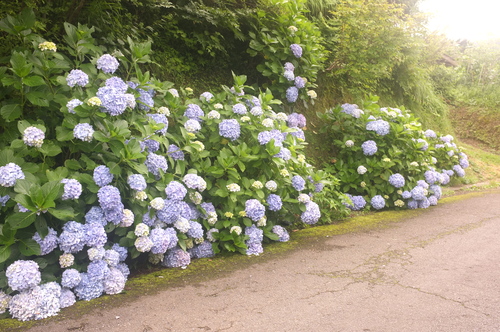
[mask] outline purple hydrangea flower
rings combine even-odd
[[[247,114],[247,109],[245,105],[241,103],[240,103],[233,105],[232,109],[235,114],[243,115]]]
[[[287,120],[289,128],[290,127],[296,127],[301,128],[306,127],[306,119],[304,115],[302,114],[296,113],[292,113],[288,116],[288,120]]]
[[[453,168],[453,170],[458,177],[463,177],[465,176],[465,172],[463,168],[459,165],[454,165]]]
[[[97,61],[97,69],[99,69],[106,73],[114,73],[117,69],[119,65],[119,63],[117,59],[111,55],[109,54],[103,54]]]
[[[415,200],[417,201],[422,200],[426,197],[426,189],[422,187],[417,185],[411,191],[411,197]]]
[[[366,124],[366,130],[375,131],[378,135],[382,136],[387,135],[390,131],[390,126],[388,122],[384,120],[374,120],[376,121],[371,121]]]
[[[385,207],[385,200],[381,195],[377,195],[373,197],[372,198],[370,202],[370,203],[373,208],[377,210],[381,209]]]
[[[139,101],[138,106],[140,110],[148,111],[149,110],[153,107],[154,107],[154,102],[153,98],[155,94],[155,92],[153,89],[149,89],[145,90],[137,87],[140,85],[134,82],[127,82],[130,87],[138,92],[139,92],[139,96],[137,100]]]
[[[49,227],[48,228],[48,233],[42,240],[42,238],[38,232],[36,232],[32,238],[34,240],[39,244],[41,251],[41,255],[46,255],[50,253],[55,249],[57,248],[58,244],[58,239],[57,232],[53,229]]]
[[[290,134],[295,137],[299,139],[300,140],[305,141],[305,135],[302,129],[298,128],[295,128],[295,131],[291,132]]]
[[[169,146],[167,152],[168,155],[175,160],[184,160],[184,153],[177,145],[173,144],[172,144],[170,145]]]
[[[226,120],[222,120],[219,124],[219,135],[226,138],[230,139],[233,141],[239,138],[240,134],[240,125],[237,120],[233,119],[224,119]]]
[[[18,179],[24,179],[24,174],[22,168],[17,165],[13,163],[8,163],[7,165],[0,167],[0,185],[4,187],[14,187]]]
[[[299,175],[295,175],[292,179],[292,185],[297,191],[301,191],[305,189],[305,187],[306,181],[300,176]]]
[[[290,235],[289,234],[285,228],[279,225],[275,225],[274,227],[273,225],[272,232],[277,235],[278,235],[279,239],[277,240],[280,242],[286,242],[290,239]]]
[[[419,149],[423,151],[426,151],[428,149],[428,145],[429,146],[427,141],[423,139],[420,138],[415,141],[419,144],[423,144],[422,145]]]
[[[349,194],[346,194],[346,197],[347,196],[351,199],[352,205],[345,203],[343,204],[346,206],[350,209],[354,211],[359,211],[363,209],[366,205],[366,202],[363,196],[353,196]]]
[[[79,284],[75,287],[74,292],[79,299],[89,301],[93,299],[97,298],[101,296],[103,292],[103,287],[102,280],[95,279],[90,277],[87,273],[81,273],[81,280]]]
[[[63,287],[70,288],[70,289],[75,287],[79,284],[81,280],[81,276],[79,272],[75,269],[70,268],[72,269],[66,269],[62,274],[61,284]]]
[[[274,155],[273,157],[280,158],[286,161],[291,159],[291,151],[287,148],[281,147],[280,152]]]
[[[171,181],[167,186],[165,189],[165,192],[169,200],[174,200],[179,201],[183,200],[187,193],[187,190],[183,184],[179,182],[175,181]]]
[[[252,221],[256,222],[260,220],[261,218],[265,216],[265,206],[260,203],[257,199],[250,199],[245,202],[245,210],[247,217],[249,217]]]
[[[64,184],[64,191],[62,195],[62,200],[74,199],[78,199],[80,196],[82,192],[82,186],[77,180],[73,179],[64,179],[60,182]]]
[[[437,176],[437,175],[435,171],[431,170],[427,170],[424,174],[425,180],[429,185],[431,185],[438,181]]]
[[[76,85],[83,87],[89,83],[89,79],[88,75],[84,72],[78,69],[72,69],[66,78],[66,81],[68,86],[73,87]]]
[[[82,250],[85,245],[85,226],[75,221],[68,221],[63,227],[63,231],[59,237],[59,247],[63,252],[73,254],[78,252]]]
[[[106,275],[109,271],[109,267],[107,263],[103,260],[98,260],[90,262],[87,268],[87,274],[89,278],[90,279],[102,281],[105,277]]]
[[[98,89],[96,95],[101,101],[102,110],[103,110],[113,116],[117,116],[122,114],[126,109],[128,107],[132,108],[135,107],[135,97],[131,94],[124,93],[118,88],[113,87],[109,86],[103,86]]]
[[[23,321],[43,319],[57,314],[60,310],[60,304],[61,288],[56,282],[52,282],[40,286],[36,286],[28,290],[14,296],[12,298],[9,303],[9,312],[13,318]]]
[[[212,93],[208,92],[204,92],[200,95],[199,99],[202,101],[206,101],[208,102],[215,96]]]
[[[203,230],[202,225],[198,222],[194,221],[190,221],[190,227],[186,234],[190,237],[195,239],[202,238],[204,233]]]
[[[276,146],[280,146],[280,148],[283,144],[281,143],[283,142],[285,138],[282,132],[276,129],[272,129],[274,130],[260,132],[257,137],[259,144],[264,145],[268,143],[272,140],[274,139],[274,145]]]
[[[29,260],[18,260],[13,263],[7,267],[6,272],[7,281],[10,288],[15,291],[24,291],[36,286],[41,282],[41,274],[39,270],[39,265],[35,261]]]
[[[93,178],[95,183],[100,187],[106,186],[112,182],[114,176],[110,173],[110,169],[104,165],[100,165],[95,168],[93,174]]]
[[[45,136],[44,132],[40,129],[33,126],[29,126],[31,127],[26,128],[23,133],[23,139],[24,143],[28,146],[39,147],[37,148],[42,147]]]
[[[430,206],[436,206],[438,202],[438,198],[436,196],[432,195],[429,198],[428,196],[428,201]]]
[[[104,226],[105,225],[107,224],[104,214],[103,210],[99,207],[97,206],[93,206],[85,215],[85,220],[87,224],[94,223],[98,223]]]
[[[290,62],[286,62],[284,65],[285,72],[286,71],[291,71],[293,72],[295,68],[295,66]]]
[[[125,261],[128,255],[128,253],[127,248],[123,247],[122,247],[118,244],[114,243],[111,249],[119,253],[119,258],[120,262],[121,262]]]
[[[437,138],[437,136],[435,132],[433,130],[429,129],[424,132],[424,136],[428,138]]]
[[[75,294],[71,290],[67,288],[63,288],[62,290],[61,288],[61,295],[59,300],[60,302],[60,307],[61,309],[72,306],[76,302],[76,298]]]
[[[126,92],[128,89],[129,85],[126,83],[120,78],[115,76],[110,78],[105,81],[105,86],[110,87],[115,89],[120,93],[126,93]]]
[[[411,193],[408,191],[404,191],[402,194],[402,198],[404,199],[408,199],[412,197]]]
[[[425,198],[416,202],[418,202],[418,208],[426,209],[427,208],[431,205],[429,199],[427,197],[423,197]]]
[[[304,88],[306,84],[306,80],[303,78],[299,76],[297,76],[296,78],[295,76],[294,83],[295,87],[300,88],[298,89],[303,88]]]
[[[79,106],[83,104],[83,102],[78,99],[71,99],[66,105],[67,108],[69,113],[75,114],[75,113],[74,109]]]
[[[192,119],[189,119],[185,122],[184,127],[189,133],[195,133],[202,129],[201,128],[200,122],[197,121]]]
[[[186,174],[183,179],[184,184],[189,188],[192,189],[196,189],[201,192],[205,190],[206,188],[206,181],[201,177],[196,174]]]
[[[168,250],[164,257],[164,259],[162,263],[163,266],[172,268],[179,267],[185,267],[189,265],[191,261],[191,258],[189,253],[177,247],[172,249]]]
[[[143,175],[139,174],[132,174],[127,178],[127,182],[131,189],[139,191],[143,191],[147,188],[147,184],[145,179]]]
[[[107,234],[105,230],[103,225],[98,223],[93,223],[89,224],[86,224],[85,231],[85,242],[88,247],[103,247],[106,243],[108,239]]]
[[[295,76],[293,71],[287,70],[285,70],[283,76],[289,81],[293,81],[295,80]]]
[[[282,201],[280,196],[275,194],[269,194],[266,200],[269,210],[274,211],[279,211],[282,207]]]
[[[299,92],[297,87],[293,86],[290,87],[286,89],[286,98],[288,102],[293,103],[297,100]]]
[[[259,106],[255,106],[251,108],[250,113],[255,116],[259,116],[263,115],[263,111],[261,107]]]
[[[378,149],[375,141],[371,140],[370,140],[363,142],[361,146],[363,150],[364,155],[369,156],[370,156],[374,155],[377,151]]]
[[[210,242],[204,242],[194,247],[188,251],[190,254],[191,258],[206,258],[213,257],[215,254],[213,250],[212,245]]]
[[[100,188],[97,194],[99,203],[104,213],[106,220],[116,225],[120,223],[124,216],[124,206],[121,200],[120,192],[117,188],[113,186],[108,185]]]
[[[94,129],[93,129],[92,125],[91,125],[87,123],[80,123],[75,126],[75,127],[73,131],[73,136],[76,138],[81,140],[85,142],[91,142],[93,138]]]
[[[290,47],[290,49],[292,53],[296,58],[300,58],[302,55],[302,53],[303,51],[301,46],[297,44],[291,44]]]
[[[309,224],[315,224],[319,219],[321,215],[321,213],[319,207],[315,202],[310,201],[305,204],[306,206],[306,211],[302,212],[301,217],[301,219],[304,223]]]
[[[117,294],[122,292],[125,286],[127,280],[124,274],[120,270],[115,267],[111,267],[105,277],[103,281],[103,293],[110,295]]]
[[[149,153],[145,162],[145,164],[147,167],[148,171],[154,175],[158,180],[160,176],[160,169],[161,171],[166,172],[168,168],[168,164],[164,156],[161,156],[153,153]]]
[[[204,113],[202,109],[196,104],[189,104],[186,109],[184,113],[184,116],[188,117],[189,119],[193,119],[199,121],[201,121],[201,117],[205,116],[204,115]]]
[[[396,188],[402,188],[405,184],[405,179],[401,174],[397,173],[390,175],[388,182]]]

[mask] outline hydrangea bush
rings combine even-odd
[[[65,24],[65,44],[57,45],[27,30],[17,29],[19,36],[25,43],[12,53],[9,66],[0,68],[0,75],[4,93],[0,97],[2,118],[0,136],[0,195],[1,199],[0,258],[0,271],[0,314],[8,311],[12,317],[22,320],[40,319],[53,315],[78,300],[90,300],[105,294],[116,294],[123,290],[132,262],[144,261],[169,267],[186,267],[193,258],[209,257],[221,251],[236,251],[249,255],[257,255],[263,252],[262,242],[267,240],[286,241],[290,238],[283,225],[298,221],[315,224],[322,214],[313,196],[333,181],[322,180],[328,175],[308,165],[303,151],[305,118],[297,113],[283,114],[283,104],[268,90],[259,93],[245,85],[245,76],[235,76],[234,87],[223,87],[219,93],[204,92],[198,98],[190,88],[175,90],[172,83],[159,81],[140,70],[139,64],[149,62],[150,42],[138,43],[128,40],[129,51],[109,53],[94,44],[93,29]],[[22,22],[10,17],[4,23],[22,27]]]
[[[422,126],[410,111],[393,108],[379,108],[376,97],[372,97],[361,108],[354,104],[344,104],[317,115],[326,122],[322,130],[329,135],[337,153],[333,163],[325,168],[338,177],[341,189],[346,195],[345,205],[352,210],[395,208],[426,208],[437,203],[441,196],[441,186],[449,183],[451,177],[463,177],[469,164],[467,156],[455,143],[451,135],[440,135],[429,129],[424,131]]]

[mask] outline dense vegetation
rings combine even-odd
[[[237,251],[248,255],[261,254],[263,241],[286,241],[289,237],[286,227],[292,224],[302,227],[318,222],[327,223],[346,215],[349,209],[425,208],[438,203],[442,187],[454,176],[463,177],[470,162],[449,133],[453,131],[448,116],[448,104],[496,106],[496,48],[487,49],[465,43],[457,44],[426,32],[414,1],[359,0],[319,1],[138,1],[15,1],[0,8],[0,41],[7,46],[0,51],[0,196],[2,221],[0,234],[0,308],[20,320],[43,319],[78,299],[89,300],[104,294],[116,294],[123,289],[130,267],[146,263],[185,268],[192,258],[208,257],[220,251]],[[316,144],[322,140],[332,144]]]

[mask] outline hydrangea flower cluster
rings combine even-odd
[[[239,138],[240,136],[241,131],[240,129],[240,125],[237,120],[233,119],[224,119],[226,120],[222,120],[219,124],[219,135],[223,137],[227,138],[233,141]]]
[[[25,176],[21,168],[21,167],[14,163],[8,163],[7,165],[0,167],[0,185],[4,187],[13,187],[18,179],[23,179],[26,177]]]
[[[104,54],[97,60],[97,64],[96,68],[101,70],[105,73],[109,73],[113,74],[118,68],[119,64],[118,60],[116,58],[109,54]]]
[[[23,140],[26,145],[29,146],[40,148],[42,146],[45,136],[44,132],[41,129],[31,126],[25,129],[23,133]]]
[[[87,74],[81,70],[77,69],[72,69],[66,78],[66,81],[68,86],[73,87],[77,85],[81,87],[83,87],[89,83],[89,78]]]
[[[75,126],[73,133],[74,137],[81,140],[85,142],[91,142],[93,138],[94,131],[93,126],[87,123],[80,123]]]

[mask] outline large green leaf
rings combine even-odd
[[[0,246],[0,263],[2,263],[8,260],[10,257],[12,251],[10,246]]]
[[[9,224],[12,229],[20,229],[25,228],[32,224],[35,221],[36,217],[36,213],[31,211],[22,213],[21,212],[15,213],[11,215],[6,219],[6,223]]]
[[[8,122],[12,121],[20,117],[22,113],[22,109],[20,105],[21,104],[7,104],[9,105],[5,105],[0,109],[0,113],[3,119],[4,119]]]
[[[44,79],[42,77],[38,76],[34,75],[36,76],[31,76],[27,77],[22,80],[25,85],[32,87],[38,86],[46,84]]]
[[[31,239],[22,239],[18,241],[20,242],[19,243],[18,247],[21,253],[25,256],[39,255],[41,254],[41,250],[39,245],[35,240]]]

